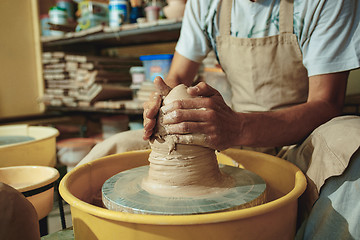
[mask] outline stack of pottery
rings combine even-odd
[[[185,8],[186,0],[167,0],[168,5],[163,8],[163,11],[165,15],[168,19],[176,19],[181,18],[183,17]]]

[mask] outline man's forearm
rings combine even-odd
[[[192,83],[197,73],[200,64],[196,62],[190,60],[175,52],[169,73],[166,79],[164,80],[166,84],[172,88],[180,84],[184,84],[188,86],[190,86]]]
[[[238,144],[250,146],[282,146],[297,143],[306,138],[315,128],[341,113],[344,100],[348,76],[349,72],[341,72],[337,73],[309,77],[309,95],[306,103],[276,111],[257,113],[239,113],[241,124],[238,130],[240,134],[238,140]]]
[[[302,141],[316,128],[320,125],[326,122],[332,118],[340,114],[338,110],[331,105],[325,102],[310,102],[281,110],[268,112],[250,113],[239,113],[239,116],[241,123],[238,129],[239,134],[238,141],[236,145],[240,145],[256,147],[274,147],[294,144]]]

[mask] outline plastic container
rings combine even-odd
[[[39,220],[47,216],[52,209],[53,205],[54,189],[54,185],[56,181],[59,177],[59,172],[55,168],[42,166],[15,166],[13,167],[8,167],[0,168],[0,181],[14,188],[20,192],[31,202],[35,209]]]
[[[108,23],[108,19],[109,18],[100,16],[93,14],[87,14],[87,15],[77,19],[77,23],[76,30],[77,31],[85,30],[99,25],[107,25]]]
[[[43,36],[49,36],[51,35],[49,23],[50,22],[49,15],[50,14],[42,14],[41,16],[40,14],[40,18],[41,34]]]
[[[28,136],[34,138],[34,140],[23,142],[11,144],[3,145],[0,146],[0,167],[16,166],[27,165],[34,165],[47,166],[54,167],[56,163],[56,138],[59,134],[59,131],[57,129],[50,127],[44,127],[21,125],[11,125],[7,126],[0,126],[0,136]]]
[[[182,18],[184,14],[185,6],[186,1],[182,0],[167,0],[168,5],[163,8],[164,15],[165,15],[167,19],[175,19]]]
[[[98,17],[108,18],[108,4],[98,2],[90,1],[82,1],[78,3],[78,10],[81,17],[84,17],[88,15],[94,15]]]
[[[235,149],[229,149],[217,155],[220,163],[236,166],[243,167],[261,176],[269,186],[269,201],[264,204],[249,208],[232,211],[206,214],[174,216],[133,214],[113,211],[101,207],[101,187],[107,179],[121,171],[148,164],[148,158],[150,151],[136,151],[113,155],[96,160],[77,167],[63,178],[60,184],[60,193],[65,201],[70,204],[74,232],[76,240],[103,239],[109,240],[122,238],[127,239],[153,239],[157,240],[172,239],[220,239],[224,240],[243,239],[251,240],[272,239],[294,239],[296,229],[297,207],[298,198],[304,191],[306,187],[306,179],[303,173],[294,165],[286,161],[273,156],[255,152]]]
[[[139,67],[135,66],[130,68],[130,73],[132,77],[132,83],[130,86],[130,87],[132,90],[133,99],[136,99],[137,97],[137,93],[140,89],[141,88],[141,84],[145,81],[145,68],[143,67]]]
[[[145,69],[146,68],[142,67],[135,66],[130,68],[130,73],[132,77],[132,84],[136,84],[140,85],[141,83],[145,81]]]
[[[159,54],[157,55],[148,55],[140,56],[140,60],[142,61],[145,68],[145,73],[146,81],[150,81],[153,82],[156,76],[161,76],[162,78],[166,78],[170,68],[171,63],[173,56],[173,54]]]
[[[68,18],[67,14],[66,9],[61,8],[56,6],[49,8],[49,22],[53,24],[60,25],[66,25],[68,22],[67,18]],[[62,31],[54,30],[50,30],[50,35],[55,36],[60,36],[64,35],[64,32]]]
[[[152,22],[158,20],[159,18],[160,7],[156,6],[147,6],[145,9],[145,13],[147,22]]]
[[[143,17],[144,17],[143,10],[143,8],[141,7],[132,7],[130,11],[130,15],[129,20],[130,23],[137,23],[137,19]]]
[[[75,19],[75,9],[74,2],[71,0],[57,0],[56,3],[57,7],[59,7],[66,10],[67,14],[67,19],[69,22],[73,22]]]
[[[50,8],[49,13],[50,22],[54,24],[59,24],[59,25],[63,24],[67,24],[68,23],[67,18],[67,14],[66,9],[55,6]]]
[[[72,170],[90,151],[95,144],[99,142],[98,140],[90,138],[70,138],[72,139],[67,139],[59,141],[57,144],[58,151],[57,154],[59,162],[67,166],[67,170],[68,172]]]
[[[129,19],[129,13],[128,15],[129,10],[128,1],[122,0],[110,0],[109,5],[109,26],[112,27],[118,27],[125,23],[129,22],[128,17]]]

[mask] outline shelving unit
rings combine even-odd
[[[150,44],[167,43],[176,42],[180,34],[181,26],[181,20],[160,20],[150,24],[149,23],[141,24],[128,24],[116,29],[104,26],[100,26],[79,32],[75,32],[67,33],[63,36],[50,36],[42,37],[41,40],[42,48],[43,52],[50,51],[60,51],[73,53],[90,54],[99,55],[102,50],[108,48],[143,46]],[[142,114],[142,109],[101,109],[93,107],[64,107],[46,106],[47,112],[63,112],[64,114],[75,113],[79,113],[83,112],[85,114],[93,113],[134,115],[141,116]]]
[[[181,19],[162,19],[155,22],[138,24],[125,24],[118,28],[111,28],[107,26],[99,26],[78,32],[71,32],[67,33],[63,36],[52,36],[40,37],[40,46],[42,52],[65,52],[66,54],[81,55],[110,56],[114,56],[137,57],[141,55],[164,53],[172,53],[176,42],[180,35],[181,25]],[[100,108],[91,106],[72,107],[68,106],[45,106],[45,115],[56,116],[60,115],[67,116],[82,116],[86,117],[122,114],[128,115],[131,119],[142,119],[142,104],[138,104],[135,100],[126,105],[131,107],[115,109]],[[33,13],[39,16],[48,12],[49,9],[56,4],[56,0],[30,0],[35,4],[37,11]],[[34,19],[37,23],[39,18]]]

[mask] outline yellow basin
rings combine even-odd
[[[33,126],[21,125],[12,125],[8,126],[0,126],[0,137],[9,136],[27,136],[35,139],[29,141],[3,145],[0,145],[0,167],[31,165],[49,166],[54,167],[56,163],[56,138],[59,134],[58,130],[54,128],[48,127]]]
[[[147,164],[150,151],[136,151],[108,156],[80,166],[76,168],[65,176],[60,183],[60,195],[70,204],[75,237],[78,240],[84,239],[88,240],[93,239],[154,239],[158,240],[167,239],[248,239],[293,239],[296,231],[297,199],[304,191],[306,187],[306,180],[304,174],[296,167],[287,161],[268,155],[244,150],[230,149],[218,155],[219,163],[243,167],[260,175],[268,183],[270,201],[265,204],[250,208],[233,211],[206,214],[174,216],[132,214],[113,211],[101,207],[101,187],[106,180],[118,172]]]
[[[25,195],[25,196],[33,205],[37,213],[39,220],[45,217],[51,211],[53,206],[54,186],[55,181],[59,178],[59,172],[55,168],[43,166],[14,166],[12,167],[6,167],[0,168],[0,181],[14,188]]]

